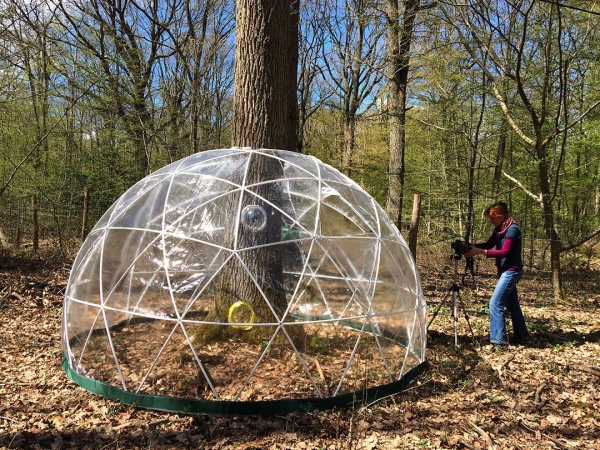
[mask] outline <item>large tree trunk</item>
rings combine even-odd
[[[387,213],[396,223],[400,230],[401,224],[404,192],[405,164],[404,159],[405,149],[406,102],[410,56],[410,51],[416,14],[420,6],[420,0],[404,0],[404,14],[401,25],[398,0],[388,0],[387,8],[388,32],[390,75],[389,83],[390,89],[388,101],[390,142],[389,146],[390,152],[388,167],[388,191],[386,205]]]
[[[296,85],[298,54],[298,0],[236,0],[236,69],[234,78],[233,123],[232,145],[256,148],[276,148],[294,151],[296,144],[296,129],[298,117],[296,97]]]
[[[341,172],[348,177],[351,177],[352,173],[355,143],[356,123],[356,118],[352,114],[345,117],[344,124],[343,145],[341,157]]]
[[[234,146],[294,150],[296,145],[297,108],[296,101],[296,80],[298,45],[298,3],[291,0],[237,0],[236,5],[236,62],[232,142]],[[281,252],[279,246],[263,246],[281,240],[282,219],[279,210],[270,205],[282,205],[282,192],[278,183],[259,183],[282,178],[283,170],[281,163],[271,158],[256,154],[251,154],[244,180],[237,180],[247,186],[256,186],[251,189],[257,195],[251,195],[244,191],[240,206],[239,198],[232,198],[232,211],[243,211],[247,206],[261,207],[267,219],[265,228],[253,229],[239,224],[241,218],[234,214],[227,226],[227,237],[230,247],[238,253],[220,274],[214,312],[210,312],[209,319],[226,322],[231,305],[240,300],[250,304],[258,322],[277,323],[286,309]],[[250,335],[259,339],[274,331],[255,326]]]
[[[236,204],[233,210],[239,208],[242,212],[247,208],[264,213],[266,224],[265,228],[244,226],[241,219],[234,215],[227,228],[227,239],[237,254],[224,269],[218,281],[218,289],[215,306],[217,318],[221,320],[228,318],[228,312],[232,304],[242,300],[251,306],[258,322],[278,323],[287,307],[283,282],[283,270],[280,246],[270,246],[265,244],[281,242],[282,217],[280,211],[271,205],[282,205],[281,190],[272,184],[263,184],[251,189],[257,196],[245,194],[240,209],[237,197],[233,200]],[[269,174],[275,179],[283,173],[280,161],[260,155],[252,155],[248,163],[250,169],[244,185],[251,186],[264,180],[264,175]]]
[[[538,171],[541,194],[541,204],[544,220],[544,227],[547,238],[550,244],[550,256],[554,298],[555,302],[565,301],[565,298],[562,283],[562,279],[560,257],[562,250],[562,246],[560,238],[556,230],[554,222],[554,214],[552,206],[552,201],[551,188],[548,176],[548,169],[546,161],[543,159],[538,162]],[[546,155],[546,149],[542,148],[537,150],[538,155]]]

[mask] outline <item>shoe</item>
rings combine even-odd
[[[500,352],[504,351],[508,349],[508,344],[504,343],[505,344],[493,343],[491,344],[494,351]]]
[[[531,343],[531,337],[529,336],[522,338],[513,338],[510,340],[511,344],[518,346],[526,346]]]

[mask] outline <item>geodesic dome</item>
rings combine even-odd
[[[313,157],[281,150],[234,148],[200,152],[164,167],[135,184],[114,203],[89,234],[75,259],[64,299],[63,334],[64,369],[73,381],[90,391],[129,404],[164,410],[226,414],[271,414],[332,407],[371,400],[400,391],[424,368],[426,340],[426,309],[418,273],[404,239],[377,202],[349,178]]]

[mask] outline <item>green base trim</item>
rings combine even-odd
[[[80,375],[73,370],[64,354],[62,366],[66,373],[68,378],[91,393],[98,394],[108,399],[121,402],[128,405],[164,411],[192,414],[237,415],[282,415],[297,412],[305,412],[331,409],[335,407],[346,407],[357,404],[369,404],[379,399],[401,392],[410,386],[418,376],[426,370],[427,366],[426,361],[413,368],[398,381],[334,397],[280,400],[250,401],[217,401],[170,397],[129,392],[100,381]]]

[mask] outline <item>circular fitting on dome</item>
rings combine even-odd
[[[255,320],[255,314],[253,309],[251,305],[246,302],[242,301],[238,301],[229,307],[228,318],[228,323],[244,323],[253,324]],[[231,327],[244,330],[249,330],[254,327],[251,325],[234,325]]]
[[[242,211],[241,216],[241,222],[244,227],[254,232],[262,231],[266,226],[267,218],[267,214],[265,210],[262,206],[256,205],[250,205],[245,207]]]

